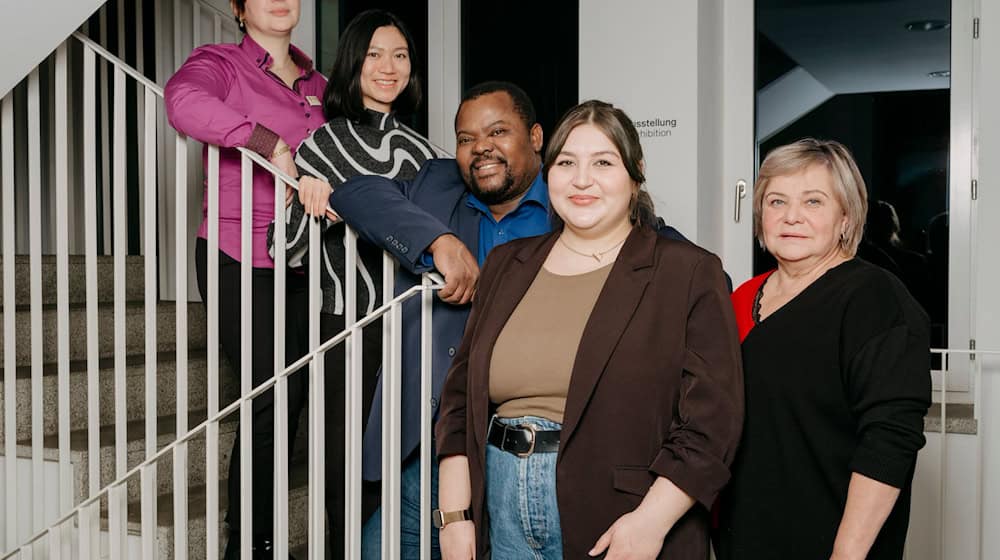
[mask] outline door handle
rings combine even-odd
[[[734,221],[738,224],[741,220],[741,200],[747,196],[747,181],[741,179],[736,182],[735,189]]]

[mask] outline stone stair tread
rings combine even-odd
[[[131,368],[145,365],[146,359],[145,354],[131,354],[126,356],[126,367]],[[76,373],[87,372],[88,360],[70,360],[68,369],[71,374]],[[167,363],[175,361],[176,353],[175,350],[157,352],[157,363]],[[115,368],[115,360],[113,356],[98,358],[98,370],[109,370]],[[43,363],[43,377],[56,376],[58,372],[58,362],[53,362]],[[189,360],[200,360],[208,358],[206,349],[189,348],[188,353]],[[31,379],[31,365],[16,366],[16,379]],[[0,377],[2,377],[4,370],[0,367]]]
[[[308,452],[304,449],[295,451],[289,462],[289,501],[298,496],[308,492]],[[207,497],[207,487],[204,483],[188,487],[188,507],[189,519],[199,519],[205,517]],[[162,494],[157,497],[157,524],[161,527],[169,527],[173,525],[174,507],[174,492]],[[220,511],[224,512],[228,502],[226,488],[227,478],[220,477],[227,474],[224,470],[220,472],[219,487],[219,503]],[[130,504],[128,511],[129,524],[138,530],[141,522],[141,508],[136,504]],[[224,516],[220,513],[220,522]]]
[[[126,427],[127,439],[130,443],[145,439],[145,419],[128,421]],[[79,429],[70,432],[70,451],[88,451],[88,429]],[[157,437],[176,433],[176,415],[162,415],[157,418]],[[115,438],[115,424],[102,426],[99,432],[102,446],[113,446]],[[194,410],[189,412],[188,429],[193,428],[207,419],[207,410]],[[58,435],[50,435],[43,438],[43,447],[53,449],[58,448]],[[233,413],[221,420],[220,425],[232,424],[234,430],[239,414]],[[30,440],[20,441],[18,445],[30,445]]]
[[[139,300],[137,301],[126,301],[126,310],[130,309],[145,308],[145,300]],[[85,310],[87,306],[87,302],[67,302],[67,309],[72,310]],[[14,308],[16,312],[30,312],[32,306],[30,304],[16,304]],[[58,307],[56,303],[44,303],[40,306],[42,311],[56,311]],[[157,307],[162,306],[175,307],[177,302],[169,300],[156,300]],[[99,310],[114,308],[114,302],[98,302],[97,306]],[[197,302],[188,302],[191,303],[199,303]]]

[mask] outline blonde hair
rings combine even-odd
[[[769,153],[761,165],[754,187],[753,202],[754,234],[763,247],[763,235],[761,219],[765,193],[770,180],[776,177],[796,174],[814,165],[820,165],[827,169],[832,179],[834,197],[840,205],[847,219],[847,225],[841,236],[839,243],[841,250],[848,256],[854,256],[862,239],[868,206],[866,185],[850,151],[843,145],[836,141],[805,138],[790,144],[776,148]]]

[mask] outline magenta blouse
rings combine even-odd
[[[290,49],[291,56],[302,71],[292,89],[268,70],[273,61],[268,52],[247,35],[240,44],[214,44],[197,48],[167,83],[164,94],[168,120],[176,130],[204,143],[220,146],[220,199],[219,238],[220,250],[236,260],[241,260],[240,220],[241,159],[237,147],[246,147],[269,159],[280,136],[293,149],[325,122],[321,105],[326,79],[314,69],[311,59],[293,45]],[[273,268],[274,264],[267,251],[266,240],[267,229],[274,216],[274,180],[271,174],[255,165],[253,181],[253,267]],[[203,220],[197,236],[207,239],[207,188],[203,202]],[[207,146],[202,152],[207,174]]]

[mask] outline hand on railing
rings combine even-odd
[[[444,275],[445,285],[438,294],[441,299],[448,303],[459,305],[468,303],[474,295],[480,271],[476,259],[469,251],[465,244],[454,235],[446,234],[437,238],[428,248],[428,252],[432,255],[435,268]]]
[[[269,159],[270,163],[291,177],[298,177],[298,172],[290,148],[283,140],[279,138],[272,155]]]
[[[332,192],[332,187],[325,181],[309,176],[302,176],[299,181],[298,193],[299,199],[304,208],[306,215],[317,217],[325,215],[331,222],[335,223],[340,221],[340,217],[328,207],[330,196]]]

